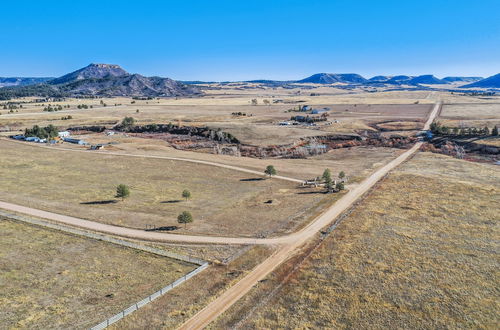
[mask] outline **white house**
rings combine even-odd
[[[61,138],[68,137],[70,136],[70,132],[68,131],[60,131],[59,133],[58,131],[58,136]]]

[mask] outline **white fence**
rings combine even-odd
[[[91,232],[84,230],[58,224],[43,220],[26,217],[5,212],[0,210],[0,216],[7,218],[54,229],[78,235],[112,243],[115,244],[136,249],[182,261],[199,265],[206,263],[204,260],[171,252],[156,248],[139,244],[105,235]]]
[[[208,263],[206,262],[189,273],[178,279],[174,282],[154,293],[144,299],[125,309],[115,315],[95,326],[90,329],[93,330],[97,330],[104,329],[110,325],[114,323],[131,313],[146,305],[152,301],[163,295],[177,286],[194,276],[208,267]]]
[[[0,216],[10,219],[12,219],[27,223],[59,230],[82,236],[104,241],[123,246],[144,251],[182,261],[198,265],[199,267],[181,277],[172,283],[162,288],[158,291],[145,298],[95,326],[90,329],[94,330],[103,329],[114,323],[133,312],[153,301],[207,268],[209,263],[203,260],[189,256],[181,255],[156,248],[142,245],[116,238],[79,229],[61,225],[42,220],[26,217],[5,212],[0,210]]]

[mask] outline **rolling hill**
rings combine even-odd
[[[500,88],[500,73],[489,77],[467,85],[461,86],[461,88]]]
[[[308,83],[327,84],[338,83],[361,84],[367,81],[365,78],[358,74],[349,73],[347,74],[342,74],[322,73],[318,73],[304,79],[295,81],[297,83]]]
[[[76,96],[121,96],[154,97],[166,97],[189,96],[201,94],[198,88],[184,84],[168,78],[154,77],[146,77],[139,74],[130,74],[117,65],[111,64],[91,64],[83,68],[57,78],[38,84],[26,86],[7,87],[0,89],[0,99],[7,99],[16,97],[31,96],[53,97]]]
[[[446,77],[442,79],[444,81],[448,83],[459,82],[467,82],[471,83],[484,79],[483,77],[471,77],[453,76],[449,76],[451,77]]]
[[[0,77],[0,87],[19,86],[23,86],[37,84],[45,82],[55,78],[49,77]]]

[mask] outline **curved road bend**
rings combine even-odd
[[[325,225],[331,223],[341,212],[345,210],[358,198],[375,184],[379,180],[391,170],[413,155],[421,146],[423,142],[418,142],[417,144],[394,160],[377,171],[338,201],[323,214],[312,222],[309,226],[298,232],[284,237],[278,238],[287,243],[283,245],[272,255],[257,266],[247,275],[183,324],[179,329],[202,329],[208,325],[246,294],[250,291],[252,287],[278,267],[282,263],[292,256],[301,245]],[[437,102],[431,112],[424,126],[424,130],[429,129],[430,125],[433,121],[441,107],[441,102]]]
[[[367,191],[381,178],[392,169],[405,160],[419,148],[421,143],[418,143],[395,159],[378,170],[337,201],[311,223],[295,233],[275,238],[251,238],[237,237],[205,236],[187,235],[153,232],[101,223],[74,217],[41,210],[15,204],[0,201],[0,208],[32,216],[46,219],[73,226],[108,234],[137,239],[160,242],[182,242],[206,244],[290,244],[298,240],[310,237],[327,225],[336,217],[346,210],[354,201]]]
[[[0,208],[22,213],[88,229],[120,236],[157,241],[163,241],[197,243],[242,244],[281,244],[280,248],[266,260],[257,266],[246,276],[182,325],[180,329],[198,329],[203,328],[225,311],[250,290],[260,280],[265,277],[292,255],[306,241],[331,222],[339,215],[346,210],[360,197],[372,187],[391,170],[406,160],[416,152],[423,143],[418,142],[411,148],[392,161],[376,171],[370,176],[332,205],[322,214],[301,230],[292,234],[275,238],[254,239],[250,238],[232,237],[193,236],[148,232],[104,224],[39,210],[0,201]],[[427,121],[424,126],[424,130],[429,129],[430,125],[436,116],[441,106],[441,102],[437,102],[431,112]]]
[[[61,147],[57,147],[57,148],[46,146],[42,144],[30,144],[31,147],[46,148],[52,150],[59,151],[80,152],[87,153],[91,153],[95,155],[109,155],[127,157],[144,158],[159,159],[179,161],[201,164],[210,166],[214,166],[227,169],[248,173],[256,175],[263,176],[264,173],[258,171],[240,167],[214,162],[188,158],[178,157],[160,156],[146,155],[126,154],[128,153],[111,152],[103,151],[105,152],[83,150],[81,149],[73,149]],[[272,178],[298,183],[302,183],[304,180],[283,176],[277,175]],[[20,143],[24,144],[27,142],[18,141],[10,139],[4,139],[4,141],[15,143]]]

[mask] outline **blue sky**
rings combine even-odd
[[[274,0],[150,1],[112,1],[100,0],[40,1],[2,1],[0,25],[0,76],[58,76],[77,69],[92,62],[119,64],[129,72],[170,77],[185,80],[297,79],[319,72],[349,73],[354,72],[368,77],[380,74],[435,74],[439,77],[450,75],[477,75],[488,76],[500,72],[500,0],[399,0],[343,1],[329,0],[288,1]]]

